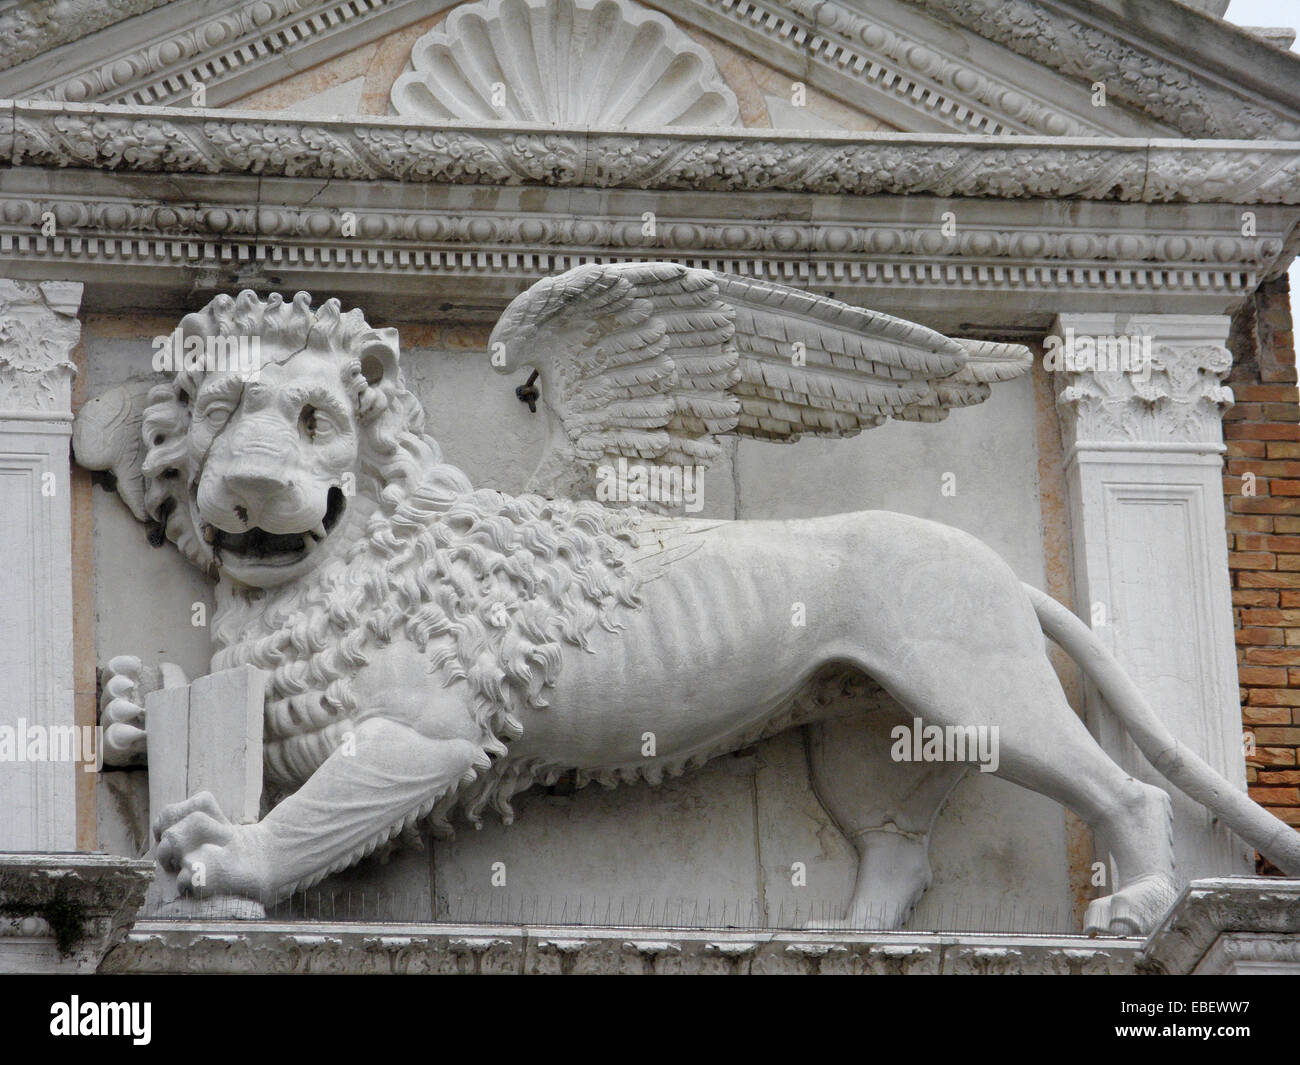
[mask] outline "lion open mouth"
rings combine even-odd
[[[326,514],[315,528],[297,533],[277,534],[255,527],[240,533],[233,533],[210,526],[206,527],[205,534],[216,556],[229,555],[261,565],[288,565],[300,561],[312,552],[335,528],[346,507],[345,494],[337,487],[332,487],[328,493]]]

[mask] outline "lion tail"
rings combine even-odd
[[[1141,751],[1164,777],[1190,797],[1209,809],[1236,833],[1290,876],[1300,876],[1300,832],[1264,810],[1183,744],[1167,728],[1120,665],[1086,625],[1075,614],[1038,589],[1024,585],[1044,632],[1073,658],[1121,720]]]

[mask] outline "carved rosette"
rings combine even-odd
[[[0,279],[0,416],[45,414],[55,419],[70,415],[71,382],[76,370],[69,356],[80,335],[80,323],[76,316],[82,287],[80,283],[52,282],[34,283]]]
[[[1080,336],[1128,339],[1135,354],[1129,369],[1108,368],[1103,356],[1095,356],[1096,368],[1065,369],[1057,374],[1057,404],[1066,448],[1132,444],[1138,447],[1204,445],[1207,450],[1219,450],[1222,443],[1222,413],[1234,401],[1231,389],[1222,383],[1232,364],[1231,353],[1216,336],[1218,318],[1206,319],[1208,327],[1201,336],[1190,336],[1186,318],[1179,319],[1172,335],[1162,335],[1159,316],[1150,316],[1135,324],[1123,321],[1061,317],[1053,334],[1062,337],[1070,326]],[[1149,343],[1149,358],[1137,355]]]

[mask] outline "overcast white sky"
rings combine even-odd
[[[1230,0],[1225,17],[1228,21],[1245,26],[1283,26],[1295,28],[1300,25],[1300,0]]]

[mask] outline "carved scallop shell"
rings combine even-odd
[[[712,57],[667,18],[626,0],[485,0],[455,8],[442,25],[421,37],[412,48],[411,70],[397,79],[390,96],[397,114],[427,120],[506,121],[582,127],[735,126],[738,122],[738,101],[718,73]]]

